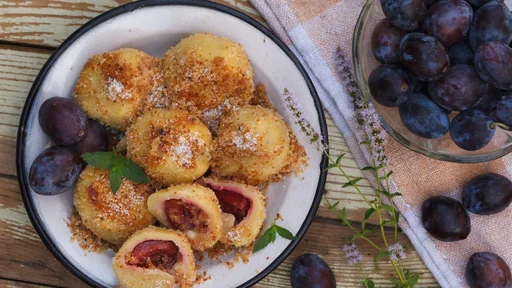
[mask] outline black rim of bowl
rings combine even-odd
[[[315,104],[322,134],[324,143],[328,143],[327,127],[321,103],[311,80],[302,65],[290,49],[270,30],[249,16],[232,8],[220,4],[202,0],[146,0],[123,5],[108,11],[94,18],[82,26],[72,34],[61,44],[47,61],[37,76],[31,88],[24,106],[20,121],[17,137],[16,163],[18,179],[24,204],[32,224],[43,242],[59,262],[82,281],[94,287],[103,287],[102,285],[74,266],[54,244],[36,210],[29,185],[24,167],[25,160],[24,149],[27,137],[25,126],[29,115],[33,107],[33,103],[40,86],[44,80],[46,75],[56,60],[73,42],[86,32],[100,24],[116,16],[142,8],[146,7],[166,5],[180,5],[207,8],[226,13],[250,24],[275,42],[295,64],[307,83]],[[291,254],[305,234],[311,223],[316,213],[323,195],[327,173],[325,169],[327,165],[327,158],[324,153],[319,168],[321,172],[314,200],[306,218],[298,232],[297,236],[271,264],[262,271],[238,287],[250,287],[262,279],[275,269]]]

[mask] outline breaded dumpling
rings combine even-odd
[[[130,48],[124,48],[114,51],[92,56],[85,65],[76,84],[73,97],[89,117],[120,130],[125,130],[134,119],[138,112],[143,108],[146,101],[151,94],[157,92],[158,86],[157,79],[161,77],[160,64],[160,60],[153,57],[139,50]]]
[[[155,227],[149,227],[137,232],[124,243],[112,260],[112,266],[122,287],[127,288],[166,288],[170,287],[181,288],[192,287],[196,277],[196,266],[193,252],[189,242],[181,232]]]
[[[166,227],[182,231],[190,241],[193,248],[200,251],[213,247],[219,240],[222,234],[222,221],[219,203],[213,191],[205,187],[195,184],[182,184],[158,191],[153,194],[149,197],[147,202],[149,211],[155,216],[160,223]]]
[[[127,141],[127,156],[142,167],[148,175],[164,185],[170,185],[187,182],[192,182],[203,175],[209,169],[211,158],[212,135],[206,126],[196,117],[183,110],[162,108],[148,111],[141,115],[127,131],[126,137]]]
[[[172,103],[177,103],[181,109],[196,110],[203,114],[221,108],[249,104],[254,89],[253,72],[246,53],[241,45],[224,38],[205,33],[196,33],[182,40],[164,55],[163,62],[164,79],[169,91]]]
[[[94,233],[106,241],[115,244],[121,244],[135,232],[155,223],[155,219],[148,210],[146,203],[149,196],[152,192],[151,188],[146,184],[137,184],[125,178],[116,194],[112,192],[109,179],[109,171],[88,165],[81,174],[75,188],[74,197],[74,204],[81,218],[84,225]]]
[[[273,176],[277,176],[288,163],[287,158],[291,152],[289,131],[282,117],[274,110],[258,106],[245,106],[237,110],[223,116],[220,124],[218,137],[214,141],[212,171],[217,175],[244,182],[251,185],[258,185],[272,180]]]

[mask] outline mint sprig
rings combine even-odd
[[[264,232],[260,238],[258,238],[253,249],[253,253],[263,249],[271,243],[275,242],[277,235],[281,236],[283,238],[290,240],[294,240],[295,236],[289,231],[287,229],[276,224],[277,217],[276,217],[271,227],[270,227]]]
[[[98,168],[110,170],[109,177],[110,185],[113,193],[116,194],[120,187],[123,177],[137,183],[148,183],[148,178],[140,166],[139,166],[134,162],[120,154],[118,154],[115,150],[112,152],[91,152],[82,154],[81,157],[86,163]]]

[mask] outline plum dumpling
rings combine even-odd
[[[254,242],[262,227],[266,218],[265,197],[256,187],[237,183],[231,181],[212,178],[202,178],[198,180],[198,184],[205,186],[212,190],[219,201],[222,212],[223,226],[223,235],[220,240],[222,243],[239,247],[247,246]]]
[[[289,157],[292,150],[289,130],[283,119],[275,110],[258,106],[244,106],[237,110],[224,115],[221,119],[218,136],[214,141],[212,168],[213,174],[252,185],[259,185],[273,180],[274,177],[279,175],[289,162]]]
[[[192,287],[196,277],[196,265],[192,249],[186,237],[180,232],[151,226],[135,233],[125,242],[113,258],[112,262],[113,268],[123,288],[158,288],[177,287],[181,288]]]
[[[221,212],[219,202],[212,190],[196,184],[182,184],[158,191],[150,196],[147,203],[149,211],[157,218],[160,223],[166,227],[182,231],[190,241],[193,248],[200,251],[213,247],[218,241],[222,234],[222,223]]]
[[[211,157],[212,136],[207,126],[196,117],[183,110],[160,108],[144,112],[127,131],[126,137],[127,141],[127,157],[141,166],[150,177],[165,185],[170,185],[191,182],[200,177],[207,171],[210,165]]]
[[[196,33],[182,40],[164,55],[162,68],[166,85],[169,89],[171,102],[177,103],[178,107],[189,110],[196,110],[201,114],[213,110],[226,103],[236,106],[248,104],[252,96],[254,88],[253,71],[248,58],[242,46],[227,39],[206,33]]]
[[[92,56],[85,65],[75,86],[74,95],[75,100],[89,117],[122,131],[126,129],[144,107],[146,100],[154,91],[155,80],[161,73],[159,60],[139,50],[130,48],[123,48],[114,51]]]
[[[112,191],[109,179],[109,171],[88,165],[81,174],[75,188],[74,197],[74,204],[85,226],[94,233],[106,241],[115,244],[121,244],[131,235],[138,230],[142,229],[154,223],[155,219],[148,210],[146,203],[149,196],[153,191],[148,184],[137,184],[127,179],[123,179],[120,187],[115,195]]]

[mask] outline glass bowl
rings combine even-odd
[[[485,147],[477,151],[467,151],[460,148],[451,140],[449,133],[438,139],[429,139],[423,138],[412,133],[403,125],[399,115],[398,108],[394,107],[386,107],[374,102],[368,87],[368,78],[370,73],[381,64],[374,58],[371,48],[371,36],[374,28],[379,21],[385,18],[378,0],[368,0],[362,10],[355,28],[353,43],[353,57],[357,83],[362,93],[366,97],[373,103],[381,117],[382,124],[392,137],[406,147],[414,151],[435,159],[453,162],[464,163],[476,163],[490,161],[501,157],[512,152],[512,132],[497,128],[496,133],[491,142]],[[450,121],[458,114],[455,112],[450,114]]]

